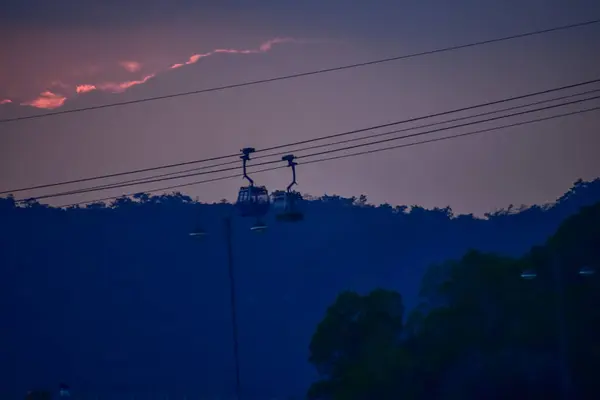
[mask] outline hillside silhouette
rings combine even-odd
[[[430,266],[422,281],[419,307],[409,312],[405,309],[402,294],[393,290],[376,288],[367,293],[341,291],[320,322],[311,340],[309,360],[321,377],[310,386],[307,397],[312,400],[469,399],[597,399],[600,388],[596,373],[600,367],[600,339],[596,333],[600,327],[600,283],[597,272],[600,261],[600,201],[568,217],[544,244],[534,246],[520,258],[470,250],[461,257]]]
[[[223,218],[234,213],[232,204],[200,204],[181,194],[154,196],[139,194],[133,199],[120,199],[108,206],[97,204],[84,208],[56,209],[33,201],[17,207],[13,198],[0,198],[0,314],[5,328],[0,330],[0,373],[3,377],[0,394],[24,394],[31,386],[52,387],[65,380],[76,390],[100,392],[182,392],[222,395],[232,394],[233,380],[229,292]],[[533,246],[543,244],[567,217],[600,200],[600,178],[588,183],[580,180],[553,204],[524,207],[511,207],[477,218],[471,215],[454,215],[450,208],[427,210],[417,206],[368,205],[366,196],[355,198],[328,196],[308,200],[305,221],[290,225],[267,219],[269,230],[259,234],[249,231],[253,221],[234,217],[233,240],[237,292],[242,388],[248,397],[303,393],[317,375],[307,361],[309,341],[325,311],[342,290],[367,292],[379,286],[401,292],[405,308],[417,307],[422,278],[430,265],[461,257],[470,249],[520,258]],[[191,238],[188,233],[200,227],[209,234],[201,239]]]

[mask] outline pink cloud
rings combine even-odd
[[[97,86],[100,90],[116,93],[120,93],[130,88],[130,87],[142,84],[146,82],[155,76],[155,74],[151,74],[146,76],[139,80],[134,80],[123,82],[118,83],[110,82],[101,84]]]
[[[142,67],[142,64],[138,62],[134,61],[123,61],[119,63],[123,68],[129,72],[135,72],[139,71]]]
[[[121,93],[134,86],[143,84],[161,73],[165,70],[145,75],[141,79],[124,81],[110,81],[70,85],[65,84],[59,80],[55,80],[50,83],[50,87],[64,89],[78,94],[82,94],[97,90],[115,93]],[[258,48],[252,49],[227,49],[225,48],[215,49],[209,52],[193,54],[185,62],[172,64],[167,70],[177,69],[185,66],[197,63],[200,59],[212,56],[218,54],[228,54],[241,55],[265,53],[271,50],[276,45],[286,43],[301,43],[300,41],[290,38],[274,38],[262,43]],[[64,96],[47,90],[43,92],[36,98],[30,101],[21,104],[39,108],[50,109],[61,107],[68,98]],[[142,67],[141,63],[134,61],[122,61],[118,64],[126,70],[131,73],[139,72]],[[99,67],[89,66],[87,73],[98,72]],[[11,100],[3,100],[1,104],[7,104]]]
[[[263,43],[256,49],[216,49],[206,53],[195,54],[190,57],[185,63],[181,63],[173,64],[169,69],[174,69],[179,68],[185,65],[189,65],[197,63],[200,59],[211,56],[217,54],[255,54],[268,52],[272,49],[274,45],[278,44],[289,43],[301,43],[297,40],[292,38],[274,38]]]
[[[52,109],[60,107],[63,105],[67,98],[58,94],[56,94],[50,91],[44,91],[35,99],[29,102],[21,103],[21,105],[27,105],[32,106],[38,108],[48,109]]]
[[[2,99],[4,100],[0,100],[0,105],[7,104],[13,103],[12,102],[12,100],[8,99]]]
[[[260,47],[260,52],[266,52],[272,49],[273,46],[278,44],[291,43],[300,43],[300,41],[292,38],[274,38],[263,43]]]
[[[80,85],[76,86],[76,92],[79,94],[87,93],[89,92],[97,89],[95,85],[85,84]]]

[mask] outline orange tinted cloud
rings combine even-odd
[[[80,85],[76,86],[76,92],[79,94],[86,93],[97,89],[95,85],[85,84]]]
[[[115,93],[121,93],[134,86],[144,84],[165,70],[145,75],[139,79],[135,80],[121,81],[109,81],[90,83],[68,85],[59,80],[55,80],[50,83],[50,87],[57,87],[61,89],[61,93],[73,93],[82,94],[97,90]],[[212,56],[218,54],[253,54],[264,53],[270,51],[274,45],[285,43],[300,43],[300,41],[290,38],[275,38],[262,43],[258,48],[252,49],[215,49],[209,52],[194,54],[188,58],[185,62],[173,64],[166,70],[174,69],[197,63],[200,59]],[[68,98],[48,90],[43,92],[35,99],[21,104],[40,108],[49,109],[61,107]],[[121,61],[118,64],[130,73],[135,73],[140,71],[142,67],[141,63],[134,61]],[[3,100],[2,104],[6,104],[8,101]],[[89,70],[88,73],[97,72]],[[76,75],[70,78],[75,78]]]
[[[23,105],[27,105],[32,106],[38,108],[48,109],[52,109],[57,108],[62,106],[66,100],[66,97],[54,93],[50,91],[45,91],[40,94],[39,97],[29,102],[21,103]]]
[[[120,64],[124,69],[130,72],[136,72],[140,70],[142,66],[141,63],[134,61],[124,61],[120,62]]]
[[[266,52],[272,49],[273,46],[277,44],[290,43],[299,43],[301,42],[297,40],[292,38],[275,38],[270,40],[269,40],[261,45],[259,49],[260,49],[260,52]]]
[[[139,85],[144,83],[155,76],[155,74],[151,74],[146,76],[139,80],[133,80],[124,82],[116,83],[111,82],[105,83],[98,85],[98,88],[101,90],[107,91],[115,93],[120,93],[133,86]]]
[[[208,57],[217,54],[254,54],[263,53],[267,52],[272,49],[274,45],[278,44],[289,43],[298,43],[301,41],[291,38],[275,38],[265,42],[260,45],[258,49],[244,49],[240,50],[236,49],[216,49],[206,53],[195,54],[190,57],[185,63],[179,63],[171,65],[170,69],[174,69],[179,68],[185,65],[189,65],[194,64],[202,58]]]
[[[4,99],[0,101],[0,105],[12,103],[12,100],[8,99]]]

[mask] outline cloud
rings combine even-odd
[[[277,44],[290,43],[302,43],[303,41],[291,38],[273,38],[261,44],[258,49],[247,49],[243,50],[233,49],[216,49],[206,53],[196,54],[190,56],[188,60],[183,63],[178,63],[171,65],[170,69],[176,69],[188,65],[197,63],[200,59],[212,56],[218,54],[256,54],[268,52]]]
[[[52,109],[60,107],[64,104],[67,98],[64,96],[54,93],[50,91],[45,91],[40,94],[40,96],[33,100],[28,102],[21,103],[21,105],[26,105],[44,109]]]
[[[88,93],[92,91],[97,90],[113,93],[121,93],[130,88],[137,85],[140,85],[155,77],[155,74],[149,74],[138,80],[132,80],[121,82],[109,82],[101,83],[96,85],[90,84],[84,84],[76,86],[76,93],[81,94]]]
[[[52,80],[36,98],[19,104],[46,109],[53,109],[63,106],[68,97],[77,94],[81,95],[94,91],[99,91],[113,93],[121,93],[134,86],[141,85],[167,71],[179,68],[196,63],[202,59],[220,54],[244,55],[265,53],[272,50],[275,45],[287,43],[305,43],[300,40],[286,37],[282,38],[274,38],[261,43],[257,48],[249,49],[218,48],[208,52],[192,54],[186,61],[172,64],[168,67],[158,68],[154,73],[147,73],[136,79],[121,80],[109,78],[123,74],[116,71],[104,71],[104,78],[87,76],[86,82],[72,82],[85,79],[78,72],[69,77],[62,77]],[[121,61],[117,64],[128,73],[138,73],[142,68],[142,63],[135,61]],[[65,83],[71,80],[72,84]],[[60,90],[61,94],[55,93]]]
[[[110,82],[101,84],[96,87],[100,90],[115,93],[120,93],[130,88],[131,87],[145,83],[149,80],[155,77],[155,74],[151,74],[146,76],[139,80],[134,80],[117,83]]]
[[[269,40],[261,45],[259,49],[260,49],[260,52],[266,52],[272,49],[273,46],[277,44],[290,43],[303,43],[304,41],[297,40],[292,38],[275,38],[270,40]]]
[[[142,64],[138,62],[134,61],[123,61],[119,63],[123,68],[129,72],[135,72],[139,71],[142,67]]]
[[[87,93],[89,92],[97,89],[95,85],[85,84],[81,84],[83,85],[77,85],[76,88],[76,93],[80,94]]]
[[[2,99],[4,100],[0,100],[0,105],[8,104],[12,103],[12,100],[8,99]]]

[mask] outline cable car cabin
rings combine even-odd
[[[294,222],[303,220],[304,214],[302,208],[302,197],[300,193],[291,191],[290,192],[284,191],[277,191],[273,193],[272,198],[273,205],[275,209],[277,220],[284,221]]]
[[[269,195],[266,187],[262,186],[258,187],[256,186],[250,186],[246,187],[241,187],[239,191],[236,206],[238,208],[239,212],[242,217],[258,217],[266,215],[269,209],[270,203]]]

